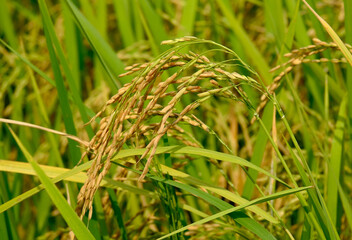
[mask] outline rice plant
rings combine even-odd
[[[350,124],[352,103],[349,96],[352,57],[350,16],[352,10],[349,2],[281,1],[165,1],[99,1],[95,2],[62,0],[58,3],[39,0],[38,3],[0,1],[0,47],[3,79],[0,86],[0,168],[2,178],[0,192],[0,233],[6,239],[350,239],[352,227],[351,190],[351,138]]]

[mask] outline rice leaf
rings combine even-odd
[[[169,146],[167,147],[158,147],[156,150],[156,154],[170,153],[173,154],[188,154],[206,157],[215,159],[236,164],[253,169],[266,175],[273,178],[287,187],[287,184],[283,181],[274,176],[265,170],[255,165],[248,161],[237,156],[232,156],[234,155],[219,152],[210,150],[187,146]],[[122,150],[112,159],[114,160],[119,158],[131,156],[132,150]],[[146,149],[134,149],[133,152],[134,155],[143,155]]]
[[[337,222],[337,214],[338,214],[337,210],[339,206],[338,195],[338,190],[339,182],[341,177],[341,173],[343,153],[344,135],[345,131],[346,111],[347,97],[345,97],[341,103],[339,113],[337,117],[337,121],[331,148],[330,161],[328,164],[328,169],[329,169],[327,178],[327,205],[330,215],[335,226]]]
[[[83,122],[88,122],[89,118],[85,108],[85,106],[80,96],[80,92],[78,90],[78,85],[79,79],[74,79],[72,72],[66,59],[64,55],[63,50],[55,33],[55,31],[52,23],[50,17],[48,10],[46,6],[45,1],[39,0],[39,4],[43,18],[43,21],[46,26],[46,28],[50,35],[50,39],[51,39],[54,47],[59,58],[65,74],[69,87],[72,93],[73,101],[77,106],[81,115]],[[92,138],[94,135],[93,131],[90,125],[86,125],[86,129],[89,137]],[[69,45],[73,45],[72,43]]]
[[[241,210],[246,208],[249,206],[265,202],[285,196],[309,189],[311,187],[300,187],[302,188],[297,188],[281,191],[268,196],[262,197],[251,201],[246,204],[228,209],[220,212],[209,217],[205,218],[201,220],[188,225],[187,226],[177,230],[160,238],[157,240],[161,240],[169,237],[180,232],[185,231],[191,226],[204,224],[205,223],[216,219],[229,214],[233,212]],[[263,239],[269,239],[269,238],[263,235],[257,235]]]
[[[41,70],[30,62],[29,60],[25,58],[18,52],[8,44],[2,39],[0,37],[0,43],[2,44],[12,52],[22,61],[26,64],[34,71],[37,73],[46,80],[52,85],[55,86],[55,82],[46,74]]]
[[[72,169],[61,168],[43,165],[39,165],[50,179],[51,177],[54,184],[63,180],[78,183],[83,183],[87,180],[87,176],[85,171],[92,165],[92,162],[88,162]],[[21,162],[17,162],[6,160],[0,160],[0,171],[17,173],[29,175],[36,175],[36,172],[32,168],[30,164]],[[154,194],[146,190],[137,188],[131,185],[125,184],[108,178],[102,179],[101,187],[105,187],[115,189],[125,190],[133,193],[138,194],[144,195],[150,197],[154,197]],[[5,211],[19,203],[24,200],[36,194],[42,190],[45,189],[45,185],[41,184],[34,188],[29,190],[24,193],[0,205],[0,213]]]
[[[0,0],[0,27],[9,43],[9,44],[12,48],[17,49],[18,47],[18,41],[12,19],[10,14],[11,12],[10,6],[10,2],[6,2],[6,0]]]
[[[135,42],[135,37],[133,31],[133,26],[132,26],[130,17],[131,15],[130,9],[130,5],[129,1],[119,0],[114,0],[113,2],[115,13],[116,11],[116,18],[119,29],[121,33],[121,37],[123,42],[124,47],[127,47],[131,45]]]
[[[219,6],[224,15],[227,19],[234,33],[238,38],[247,54],[247,57],[250,58],[258,70],[259,74],[262,76],[264,83],[268,84],[272,82],[272,78],[267,63],[263,57],[238,21],[233,14],[231,10],[230,4],[228,0],[216,0]]]
[[[189,0],[184,3],[186,4],[183,8],[181,23],[178,34],[178,37],[189,36],[193,35],[194,29],[195,25],[194,27],[196,17],[198,2],[198,0]]]
[[[93,235],[91,234],[83,223],[78,217],[74,210],[69,205],[66,200],[54,184],[50,180],[49,178],[36,162],[34,161],[32,157],[23,145],[17,136],[9,126],[9,129],[11,132],[18,145],[36,173],[36,174],[42,183],[45,187],[48,194],[55,205],[58,209],[68,225],[76,235],[78,239],[94,239]]]
[[[255,153],[251,158],[250,162],[256,165],[256,166],[260,166],[264,155],[266,144],[267,146],[268,139],[265,132],[261,127],[258,133],[256,140],[253,151]],[[248,177],[247,177],[242,195],[244,198],[249,199],[251,198],[254,190],[255,185],[252,180],[256,181],[258,174],[258,172],[253,169],[249,169],[248,172],[248,176],[249,174],[252,179]],[[263,116],[262,118],[265,126],[270,132],[270,130],[272,126],[272,118],[273,106],[270,102],[268,104],[264,110]]]
[[[117,92],[118,87],[118,83],[113,76],[117,76],[124,72],[124,66],[122,62],[118,59],[115,53],[109,45],[103,38],[101,35],[93,26],[83,15],[77,8],[70,0],[65,0],[65,2],[69,8],[73,17],[78,25],[81,31],[85,36],[89,42],[93,49],[97,55],[102,65],[108,74],[109,78],[107,78],[109,86]],[[125,81],[130,78],[126,77]]]
[[[225,189],[221,188],[218,187],[200,180],[180,171],[175,170],[169,167],[162,165],[161,166],[161,170],[164,174],[168,174],[173,177],[179,180],[188,184],[196,185],[197,187],[206,189],[207,190],[215,193],[239,205],[241,205],[245,204],[249,201]],[[260,208],[256,206],[252,206],[247,209],[267,220],[271,222],[276,224],[279,223],[274,217]]]
[[[168,179],[166,179],[150,174],[145,175],[154,180],[176,187],[192,194],[200,198],[213,205],[222,211],[227,210],[232,208],[232,205],[210,194],[186,184],[185,184]],[[273,239],[277,239],[261,225],[249,217],[241,211],[230,211],[229,215],[238,223],[261,238],[262,239],[275,240]],[[130,168],[128,169],[139,174],[143,174],[141,172]],[[178,231],[174,231],[172,235],[183,231],[184,230]],[[169,235],[162,237],[162,239],[168,237]],[[125,166],[120,165],[123,167]],[[183,229],[185,228],[180,228]]]
[[[52,66],[60,103],[60,107],[63,115],[63,119],[67,133],[72,135],[76,135],[76,131],[71,109],[69,103],[67,91],[64,85],[63,78],[54,48],[52,38],[50,32],[50,28],[48,25],[49,19],[47,19],[48,16],[46,15],[44,10],[45,6],[43,1],[41,0],[39,5],[42,13],[44,30]],[[69,155],[70,153],[71,164],[75,165],[79,160],[81,155],[79,150],[76,146],[75,142],[69,139]]]
[[[349,226],[350,229],[352,229],[352,203],[350,199],[348,199],[347,194],[346,194],[344,189],[342,188],[341,184],[339,184],[338,189],[340,198],[341,198],[342,205],[345,211],[344,212],[346,216]]]

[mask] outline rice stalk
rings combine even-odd
[[[82,188],[78,196],[78,212],[82,216],[89,209],[89,219],[92,213],[92,199],[102,179],[109,171],[112,157],[121,150],[125,143],[146,143],[146,151],[136,163],[145,158],[144,168],[139,180],[143,180],[148,171],[153,159],[157,147],[162,137],[166,134],[173,136],[188,145],[197,145],[197,143],[185,139],[180,122],[201,128],[208,132],[212,132],[205,124],[192,113],[196,109],[205,101],[215,95],[243,102],[254,109],[246,94],[241,88],[241,84],[247,84],[264,92],[262,85],[252,78],[228,70],[230,65],[223,62],[219,63],[211,62],[204,54],[197,54],[190,51],[185,54],[179,51],[188,44],[209,43],[219,46],[219,44],[191,37],[185,37],[180,39],[164,41],[163,44],[177,45],[152,62],[140,64],[136,64],[126,68],[126,73],[120,75],[120,77],[133,74],[137,74],[131,82],[126,84],[112,97],[106,103],[89,123],[101,118],[96,135],[92,138],[86,151],[81,157],[89,156],[93,162],[92,166],[88,171],[88,179]],[[194,100],[181,110],[177,110],[177,106],[185,95],[191,96]],[[163,81],[161,80],[163,72],[176,68],[177,71]],[[157,123],[151,123],[151,120],[158,116],[162,119]],[[236,54],[233,61],[243,63]],[[225,48],[220,50],[234,55],[230,50]],[[110,106],[115,106],[109,112]]]

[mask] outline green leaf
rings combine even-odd
[[[198,8],[197,9],[198,4],[198,0],[188,0],[185,2],[185,6],[183,8],[182,16],[181,21],[181,25],[178,34],[179,37],[188,36],[189,36],[193,35],[195,26],[196,15]]]
[[[74,78],[71,70],[68,63],[65,58],[63,50],[55,33],[54,27],[52,22],[47,8],[44,1],[40,0],[39,3],[40,8],[43,18],[44,27],[48,32],[50,36],[50,39],[54,47],[59,58],[64,72],[70,89],[73,97],[73,101],[77,106],[81,115],[83,122],[88,122],[89,120],[88,114],[87,114],[85,105],[80,97],[80,93],[77,89],[79,80]],[[94,135],[93,131],[90,125],[87,125],[86,128],[88,134],[91,139]],[[67,95],[59,92],[62,95]]]
[[[84,171],[91,167],[92,163],[91,161],[71,169],[62,168],[49,166],[41,165],[40,166],[51,180],[54,184],[63,180],[78,183],[84,183],[87,179],[87,175]],[[123,190],[138,194],[144,195],[148,197],[155,197],[155,195],[149,191],[142,189],[117,181],[108,178],[104,178],[102,181],[100,186],[109,188]],[[36,173],[28,163],[18,162],[14,161],[0,160],[0,171],[9,172],[32,175],[36,175]],[[5,211],[26,199],[36,194],[46,187],[42,184],[32,189],[29,190],[0,205],[0,213]]]
[[[253,154],[250,162],[256,165],[256,166],[260,166],[261,163],[264,155],[265,150],[268,140],[268,138],[265,132],[262,127],[259,130],[254,147]],[[263,116],[262,118],[265,126],[270,132],[270,130],[272,126],[273,105],[272,103],[268,103],[264,110]],[[251,199],[254,189],[255,185],[252,180],[248,177],[247,178],[244,187],[242,196],[247,199]],[[257,180],[258,172],[252,169],[248,169],[248,173],[255,182],[256,178]]]
[[[47,11],[45,11],[45,2],[42,0],[39,1],[39,6],[41,10],[43,22],[44,31],[51,62],[51,65],[53,69],[54,77],[58,94],[60,105],[61,110],[63,115],[63,119],[67,133],[76,136],[76,131],[71,109],[69,103],[68,94],[63,81],[63,77],[61,73],[60,66],[54,49],[53,42],[48,25],[48,22],[52,21],[48,18]],[[76,143],[69,138],[69,152],[71,164],[75,165],[79,160],[81,155],[79,150],[76,146]]]
[[[70,10],[72,15],[76,21],[81,31],[85,36],[89,42],[92,47],[94,51],[97,55],[104,68],[108,74],[109,78],[107,78],[109,86],[116,91],[118,90],[118,84],[115,77],[124,72],[124,65],[118,58],[113,50],[100,34],[94,27],[84,16],[70,0],[65,0],[65,2],[68,6]],[[130,77],[126,76],[125,81],[130,79]]]
[[[131,14],[129,7],[129,5],[130,1],[120,0],[113,0],[114,8],[114,9],[116,13],[116,18],[119,29],[121,33],[121,37],[123,42],[124,47],[127,47],[135,43],[135,38],[133,33],[133,29],[130,18]]]
[[[344,137],[345,127],[345,123],[347,116],[346,109],[347,101],[347,97],[346,95],[341,103],[340,108],[337,119],[336,127],[334,133],[334,137],[332,143],[331,152],[330,157],[331,155],[330,161],[328,164],[328,169],[327,192],[327,205],[330,215],[335,226],[337,222],[337,210],[339,206],[338,195],[338,188],[341,175],[341,171],[343,152]]]
[[[185,184],[171,180],[162,178],[151,174],[147,174],[146,176],[152,179],[181,189],[190,193],[195,196],[199,197],[207,202],[212,205],[223,211],[224,210],[231,209],[232,205],[210,194],[199,189],[193,187],[187,184]],[[246,215],[244,212],[240,211],[236,212],[232,211],[229,215],[238,223],[252,232],[258,236],[262,239],[275,240],[276,238],[261,225],[257,222]],[[143,172],[129,168],[128,169],[139,174]],[[125,167],[122,164],[121,167]],[[179,232],[173,232],[175,234]]]
[[[185,231],[190,227],[196,225],[200,225],[205,223],[216,219],[229,214],[233,212],[241,210],[246,208],[247,207],[252,205],[270,201],[271,200],[283,197],[292,194],[309,189],[310,187],[303,187],[299,188],[291,189],[275,193],[271,195],[259,198],[251,201],[246,204],[228,209],[220,212],[211,216],[195,222],[175,231],[160,238],[157,240],[161,240],[171,236],[180,232]],[[266,238],[261,238],[264,239],[268,239]]]
[[[6,47],[12,52],[22,61],[26,64],[34,71],[46,80],[51,84],[54,86],[55,86],[55,82],[46,74],[37,67],[30,62],[29,60],[24,57],[13,48],[0,38],[0,43],[4,45]]]
[[[219,152],[206,149],[199,148],[186,146],[169,146],[167,147],[158,147],[156,150],[156,154],[168,153],[175,154],[188,154],[206,157],[241,165],[242,166],[247,167],[262,173],[272,178],[286,186],[289,186],[285,182],[263,169],[240,157],[229,154]],[[131,150],[122,150],[112,159],[120,158],[124,156],[129,156]],[[134,149],[134,155],[141,155],[144,153],[145,149]]]
[[[18,47],[18,42],[14,26],[14,22],[11,18],[11,10],[9,6],[10,2],[5,0],[0,0],[0,30],[2,30],[3,31],[5,36],[10,44],[14,49],[17,49]]]
[[[243,28],[235,17],[231,9],[229,1],[225,0],[216,0],[221,10],[228,21],[230,26],[234,33],[236,35],[247,54],[247,57],[251,59],[253,63],[256,67],[264,82],[268,84],[272,82],[272,78],[269,71],[270,69],[266,61],[256,47]]]
[[[59,190],[50,180],[49,178],[36,162],[34,161],[32,157],[23,145],[17,136],[9,126],[9,128],[16,142],[22,151],[25,156],[27,160],[35,171],[42,184],[45,186],[46,190],[50,197],[53,202],[65,220],[68,225],[72,230],[78,239],[90,239],[94,240],[93,236],[88,230],[81,220],[79,218],[75,212],[68,203]]]

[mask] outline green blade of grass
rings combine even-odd
[[[199,197],[210,204],[211,204],[222,211],[227,210],[232,208],[232,205],[208,193],[193,187],[187,184],[185,184],[168,179],[165,179],[161,177],[155,176],[151,174],[147,174],[146,177],[147,177],[160,182],[176,187],[190,193],[195,196]],[[262,239],[275,240],[276,238],[262,226],[257,222],[247,216],[244,212],[240,211],[235,212],[231,211],[229,214],[235,221],[252,232],[258,236]],[[137,173],[142,175],[142,172],[134,169],[128,168],[129,170]],[[126,167],[121,165],[120,165],[122,167]],[[177,232],[173,232],[176,234]],[[248,207],[250,206],[245,206]]]
[[[96,5],[96,10],[95,8],[96,14],[96,20],[97,28],[100,33],[105,41],[107,38],[107,9],[108,11],[107,1],[105,0],[100,0],[95,3]],[[86,1],[82,1],[80,2],[85,2],[91,4],[89,5],[93,5]]]
[[[296,8],[299,7],[300,3],[300,1],[291,1],[285,3],[291,16],[291,18],[295,18],[295,14],[297,19],[295,31],[296,31],[295,38],[300,46],[305,46],[310,44],[310,40],[308,34],[306,34],[307,32],[307,30],[302,17],[301,14],[298,14],[297,16],[296,14],[298,10],[300,10]]]
[[[134,31],[135,31],[136,41],[139,41],[144,40],[144,33],[142,24],[140,19],[139,10],[139,0],[132,0],[134,1],[129,1],[131,4],[132,11],[133,15]]]
[[[294,6],[294,1],[288,1],[284,4],[286,4],[291,15],[291,18],[296,18],[296,27],[295,38],[297,41],[298,46],[302,47],[311,44],[310,38],[303,19],[300,13],[297,16],[297,7],[299,7],[299,1],[296,2],[296,6]],[[322,87],[319,88],[318,80],[322,80],[326,78],[324,78],[325,72],[322,67],[317,64],[311,64],[309,63],[304,65],[308,68],[306,68],[305,72],[309,71],[312,77],[308,76],[308,81],[310,81],[310,85],[313,85],[309,89],[316,91]],[[334,99],[341,100],[341,96],[344,94],[340,87],[337,83],[334,78],[328,76],[329,84],[329,88],[331,91],[331,95]],[[318,104],[322,105],[319,98],[314,97]],[[321,87],[325,83],[321,82]]]
[[[110,238],[109,236],[107,224],[105,220],[105,214],[104,212],[102,199],[100,195],[100,194],[99,190],[94,196],[93,202],[94,206],[94,211],[95,217],[92,218],[95,218],[97,220],[98,226],[93,230],[91,230],[92,234],[94,234],[96,239],[104,239],[109,240]],[[101,237],[96,237],[99,236]]]
[[[55,87],[56,87],[55,81],[53,80],[45,73],[37,67],[34,65],[27,59],[14,49],[0,38],[0,43],[2,44],[18,57],[18,58],[35,72],[48,82]],[[86,112],[88,112],[91,117],[95,115],[91,110],[86,107],[85,106]],[[69,93],[68,93],[72,99],[73,98],[70,92]]]
[[[317,222],[314,215],[312,215],[310,207],[304,197],[298,192],[297,195],[304,209],[308,215],[310,220],[318,230],[319,235],[322,239],[326,239],[324,234],[330,235],[330,237],[334,238],[336,233],[336,229],[330,224],[331,222],[324,202],[320,203],[319,200],[321,201],[321,194],[315,182],[309,167],[303,154],[301,149],[283,112],[274,95],[274,100],[278,106],[277,110],[286,128],[289,133],[290,137],[294,144],[298,152],[301,161],[294,161],[295,165],[298,169],[302,169],[302,171],[300,171],[302,179],[306,178],[304,171],[305,170],[309,173],[310,180],[304,183],[308,186],[314,185],[314,189],[308,191],[309,196],[314,202],[313,206],[316,211],[317,209],[317,216],[321,218],[318,220],[323,223],[327,223],[326,227],[323,228],[324,232],[320,231],[321,227]],[[261,125],[265,131],[274,150],[276,154],[284,168],[295,187],[298,187],[297,181],[295,179],[283,156],[273,138],[264,125],[263,121],[259,118],[256,118]],[[303,170],[303,169],[303,165],[305,169]]]
[[[201,180],[184,173],[163,165],[161,165],[161,170],[164,174],[168,174],[173,177],[188,184],[190,184],[198,186],[199,188],[203,188],[207,190],[215,193],[239,205],[241,205],[245,204],[249,201],[225,189],[206,183],[205,182]],[[254,206],[247,208],[251,211],[259,216],[260,216],[272,223],[273,223],[277,224],[278,222],[275,218],[268,213],[263,210],[262,209],[255,206]]]
[[[80,58],[84,58],[80,54],[80,50],[82,47],[82,40],[77,28],[72,18],[69,10],[67,6],[63,0],[59,0],[62,6],[63,19],[64,18],[65,43],[67,58],[70,68],[72,72],[73,79],[77,88],[77,93],[79,97],[82,97],[82,86],[81,79]]]
[[[42,184],[30,190],[29,190],[22,194],[0,205],[0,213],[1,213],[16,205],[22,201],[34,195],[44,189],[46,187]],[[12,161],[8,161],[8,165],[6,160],[1,160],[2,165],[1,171],[14,172],[25,174],[27,174],[26,172],[33,173],[33,170],[28,170],[30,166],[29,165],[25,163],[21,163],[21,164],[18,169],[16,166],[20,163]],[[67,179],[76,174],[89,168],[90,164],[83,164],[71,170],[61,174],[53,179],[53,183],[56,183],[62,180]],[[42,166],[40,167],[44,168],[47,166]]]
[[[167,153],[174,154],[191,154],[205,157],[214,158],[220,160],[242,165],[251,168],[255,169],[263,173],[268,176],[274,177],[276,181],[280,182],[286,185],[283,181],[273,176],[269,173],[264,170],[245,160],[235,156],[229,154],[221,153],[214,151],[201,149],[193,147],[171,146],[166,147],[158,147],[156,150],[156,154],[163,154]],[[88,162],[65,173],[60,172],[60,168],[50,167],[45,167],[48,174],[53,171],[55,174],[62,173],[62,176],[52,175],[50,176],[55,178],[54,182],[60,181],[64,179],[70,180],[69,176],[70,177],[82,171],[87,169],[91,166],[92,162]],[[122,150],[112,159],[115,161],[119,159],[138,155],[142,155],[147,149],[132,149],[128,150]],[[19,172],[23,171],[24,174],[27,168],[23,165],[18,165],[19,163],[13,164],[15,163],[4,164],[7,162],[3,162],[4,169],[2,170],[8,171],[12,171],[11,169],[15,168]],[[76,181],[81,182],[85,181],[86,177],[80,176],[77,178],[72,178]],[[4,210],[5,206],[0,206],[0,212]],[[107,180],[105,180],[107,185],[112,183]],[[12,204],[17,203],[15,202],[22,198],[22,197],[12,202]]]
[[[352,44],[352,20],[351,22],[352,16],[352,1],[346,0],[344,0],[345,20],[345,32],[346,36],[345,40],[347,44]],[[349,79],[352,79],[352,66],[348,66],[347,69],[346,76],[347,86],[347,90],[349,95],[348,100],[348,113],[350,126],[351,126],[352,120],[352,96],[351,98],[352,92],[352,81]],[[349,130],[349,137],[350,135],[349,146],[351,150],[352,148],[352,128],[350,127]]]
[[[331,156],[329,164],[328,162],[327,191],[327,205],[330,215],[335,226],[337,222],[337,211],[339,203],[338,198],[338,187],[341,176],[341,171],[343,152],[344,137],[346,116],[346,112],[347,96],[346,96],[341,103],[340,108],[337,119],[336,127],[334,133],[334,137],[332,143],[331,152],[330,156]]]
[[[287,83],[289,88],[292,93],[297,110],[298,119],[300,119],[300,122],[305,122],[301,129],[304,139],[304,148],[307,152],[306,154],[310,161],[310,166],[315,165],[316,160],[313,155],[312,143],[316,141],[319,147],[319,139],[316,135],[314,128],[314,126],[308,116],[306,109],[299,96],[298,93],[290,80],[288,80]],[[321,238],[324,238],[324,232],[328,234],[327,222],[325,218],[323,209],[320,205],[316,192],[312,190],[308,190],[310,201],[314,204],[308,204],[313,210],[306,211],[308,223],[303,224],[310,231],[304,233],[306,237],[311,233],[314,227],[317,231]],[[302,165],[302,161],[291,148],[286,142],[287,147],[302,180],[305,186],[311,185],[315,179],[310,175],[309,179]],[[325,152],[320,145],[319,149],[323,152]],[[307,169],[310,167],[304,164]],[[329,93],[325,90],[325,94]],[[316,174],[320,174],[319,170]],[[328,162],[328,159],[325,160]]]
[[[4,240],[9,240],[9,236],[10,236],[8,228],[12,228],[6,223],[10,222],[5,218],[7,218],[6,214],[2,213],[4,214],[0,214],[0,231],[2,234],[2,238],[3,236]],[[4,203],[3,202],[2,198],[0,198],[0,204]],[[2,196],[2,191],[0,188],[0,192]],[[14,239],[18,239],[19,238],[13,237]]]
[[[292,194],[309,189],[310,187],[299,187],[301,188],[297,188],[281,191],[268,196],[262,197],[251,201],[246,204],[228,209],[203,219],[188,225],[187,226],[177,230],[160,238],[157,240],[161,240],[169,237],[175,234],[180,232],[185,231],[191,226],[204,224],[205,223],[216,219],[229,214],[236,211],[247,208],[249,206],[265,202]],[[262,239],[270,239],[264,236],[258,236]]]
[[[160,54],[160,50],[158,44],[155,42],[157,42],[154,37],[150,27],[149,28],[147,20],[145,17],[141,9],[140,2],[141,1],[138,1],[137,8],[139,14],[139,18],[142,26],[143,26],[143,29],[146,34],[149,41],[149,43],[151,47],[153,54],[157,56],[158,55]]]
[[[231,162],[236,164],[240,164],[257,170],[271,177],[271,174],[249,162],[245,160],[235,156],[228,154],[220,153],[213,151],[191,147],[169,146],[171,147],[158,147],[155,154],[162,154],[166,153],[177,154],[189,154],[201,156],[218,159],[219,160]],[[142,155],[146,149],[132,149],[130,150],[123,150],[118,153],[114,158],[115,160],[118,159],[138,155]],[[225,192],[220,189],[212,188],[212,191],[216,191],[218,193],[229,199],[239,201],[235,199],[233,194],[229,195],[230,193]],[[8,209],[12,204],[12,206],[17,203],[20,199],[17,199],[9,203],[5,206],[0,206],[0,210]],[[81,170],[89,168],[92,162],[88,162],[86,166]],[[280,179],[275,178],[277,181],[282,182]],[[46,171],[50,174],[49,168]],[[80,182],[84,181],[84,179],[81,179]],[[24,169],[24,167],[20,167],[20,169]],[[168,171],[172,171],[169,168]],[[186,179],[191,179],[190,177]],[[106,183],[109,184],[109,182]]]
[[[114,0],[113,3],[116,14],[117,21],[119,28],[120,33],[121,31],[121,36],[123,43],[124,47],[127,47],[131,45],[135,42],[135,38],[133,32],[133,28],[131,23],[130,14],[131,16],[130,9],[129,1],[121,0]]]
[[[328,37],[324,29],[324,28],[319,21],[314,15],[309,15],[310,18],[312,22],[312,27],[316,33],[316,36],[321,40],[327,42],[328,40],[329,42]],[[337,75],[336,72],[334,64],[330,62],[327,63],[329,70],[329,75],[331,75],[334,80],[338,82],[341,82],[339,78],[341,77],[341,75]],[[322,54],[325,58],[332,59],[331,50],[332,49],[326,49]],[[311,0],[310,2],[312,5],[313,6],[317,6],[316,2],[315,0]]]
[[[326,83],[322,81],[327,77],[328,81],[330,96],[335,100],[340,102],[342,100],[342,96],[344,96],[344,91],[342,90],[340,85],[332,78],[324,72],[320,66],[316,64],[312,64],[308,63],[307,65],[306,63],[307,68],[306,72],[310,75],[307,76],[310,76],[311,74],[311,78],[316,78],[321,81],[319,82],[322,84],[315,84],[315,85],[319,86],[324,86],[325,84]]]
[[[108,74],[109,78],[107,78],[109,86],[116,91],[118,90],[118,84],[115,77],[124,72],[124,66],[120,59],[118,59],[115,53],[109,45],[103,38],[101,35],[93,26],[83,15],[77,8],[70,0],[65,0],[65,2],[68,6],[70,10],[72,15],[76,21],[81,31],[86,37],[92,47],[94,51],[97,55],[102,65]],[[130,79],[128,76],[124,78],[126,81]]]
[[[265,60],[244,30],[235,17],[232,12],[229,1],[221,0],[216,0],[222,12],[229,22],[231,28],[238,38],[247,54],[248,58],[250,58],[258,70],[259,73],[262,77],[265,84],[268,84],[272,82],[272,78],[270,72],[269,73],[270,68]]]
[[[77,215],[57,188],[50,180],[45,173],[40,167],[33,159],[29,152],[25,148],[22,143],[17,136],[10,127],[9,128],[16,142],[25,156],[27,160],[35,171],[38,177],[44,186],[51,199],[60,212],[63,217],[78,239],[94,239],[93,235],[89,231]]]
[[[83,0],[79,0],[79,2],[78,6],[80,6],[82,10],[82,12],[86,17],[89,22],[97,29],[99,29],[98,22],[94,13],[94,9],[96,5],[95,4],[97,3],[91,3]],[[76,2],[72,2],[77,4],[77,0]]]
[[[12,239],[17,240],[19,239],[17,231],[15,226],[16,222],[14,219],[14,211],[7,211],[9,212],[1,213],[0,216],[0,223],[1,223],[0,227],[0,231],[2,235],[5,239]],[[6,184],[6,181],[1,181],[0,184],[0,202],[1,204],[8,199],[8,192]],[[1,175],[2,179],[0,180],[5,180],[4,175]]]
[[[180,206],[183,207],[181,208],[185,210],[193,213],[200,217],[204,218],[209,217],[209,215],[191,206],[186,204],[180,203]]]
[[[117,219],[118,225],[120,229],[122,237],[123,240],[128,240],[127,234],[127,230],[125,227],[121,210],[118,204],[117,199],[115,192],[111,189],[106,190],[108,191],[109,196],[112,206],[113,209],[115,213],[115,215]]]
[[[316,230],[321,239],[335,239],[334,230],[328,229],[332,227],[329,227],[329,215],[325,211],[325,209],[320,205],[325,203],[320,203],[317,196],[317,192],[313,189],[308,189],[308,195],[310,199],[311,203],[310,205],[305,204],[304,208],[309,219],[310,223]],[[299,160],[299,157],[293,151],[289,144],[286,141],[286,144],[290,152],[299,173],[302,179],[303,185],[307,186],[311,184],[311,180],[308,177],[306,172],[305,172],[301,162],[303,160]]]
[[[51,182],[55,183],[59,182],[63,180],[78,183],[84,183],[87,179],[87,175],[84,171],[88,169],[92,164],[92,162],[88,162],[72,169],[70,169],[41,165],[39,165],[45,172],[48,177],[52,178]],[[35,171],[31,168],[30,164],[21,162],[17,162],[5,160],[0,160],[0,171],[17,173],[29,175],[36,175]],[[137,188],[133,186],[109,179],[110,178],[104,178],[101,183],[101,187],[105,187],[115,189],[125,190],[133,193],[138,194],[144,195],[148,197],[154,197],[154,194],[146,190]],[[14,198],[0,205],[0,213],[5,211],[26,199],[45,189],[45,185],[41,184],[34,188],[29,190]]]
[[[189,0],[185,2],[185,6],[183,8],[181,22],[181,26],[178,33],[178,37],[188,36],[193,35],[194,31],[194,27],[197,10],[198,2],[198,0]]]
[[[267,26],[267,28],[271,31],[266,31],[268,32],[272,32],[275,37],[275,41],[277,41],[277,46],[281,46],[283,43],[284,38],[285,40],[285,23],[283,13],[283,8],[282,3],[281,1],[271,0],[264,0],[265,22]]]
[[[163,52],[168,49],[168,47],[164,45],[160,45],[161,42],[165,40],[170,39],[169,38],[164,28],[161,18],[157,12],[153,9],[149,1],[141,0],[143,1],[139,1],[141,13],[142,13],[141,17],[143,17],[147,23],[146,27],[148,27],[150,31],[153,38],[155,44],[157,45],[160,52]]]
[[[83,122],[88,122],[89,118],[82,100],[80,97],[80,93],[77,87],[77,82],[79,82],[79,79],[74,79],[73,75],[69,66],[68,62],[67,62],[60,44],[55,32],[47,7],[44,0],[39,0],[39,4],[40,8],[43,18],[43,22],[47,30],[50,35],[50,38],[56,50],[58,56],[62,65],[69,87],[72,93],[71,95],[73,98],[74,102],[77,106],[81,115]],[[85,127],[89,137],[92,138],[94,135],[93,131],[90,125],[86,125]]]
[[[256,165],[256,166],[260,166],[264,155],[266,144],[267,146],[268,139],[265,132],[261,127],[258,133],[256,140],[253,151],[254,153],[252,157],[250,162]],[[269,102],[264,110],[263,117],[262,117],[264,124],[269,131],[271,130],[272,124],[273,104],[270,103]],[[254,190],[255,184],[251,179],[247,177],[244,187],[242,195],[244,198],[249,199],[251,198]],[[248,170],[248,174],[253,180],[257,180],[258,172],[254,170],[250,169]]]
[[[240,157],[229,154],[219,152],[206,149],[199,148],[186,146],[170,146],[166,147],[158,147],[156,150],[156,154],[162,154],[166,153],[177,154],[187,154],[200,156],[204,157],[211,158],[240,165],[255,170],[264,174],[274,179],[287,187],[289,187],[285,182],[271,174],[265,170]],[[126,157],[131,156],[130,150],[122,150],[112,159],[117,159],[126,156]],[[134,149],[133,151],[134,155],[143,155],[146,149]]]
[[[14,23],[11,19],[11,17],[10,15],[11,11],[9,5],[10,2],[6,2],[5,0],[0,0],[0,27],[9,43],[14,49],[17,49],[18,47],[18,42],[16,36],[15,30],[13,24]]]
[[[69,103],[67,91],[64,85],[63,78],[53,45],[51,35],[47,25],[45,22],[46,20],[45,16],[43,16],[43,21],[44,31],[49,52],[52,67],[54,73],[54,77],[56,84],[57,91],[64,122],[67,133],[76,136],[76,131],[73,118],[71,109]],[[75,143],[70,139],[68,140],[69,144],[70,164],[75,165],[77,164],[80,158],[80,152]],[[44,6],[40,4],[41,9]]]
[[[341,199],[342,205],[345,211],[344,212],[346,216],[350,229],[351,231],[352,229],[352,203],[350,199],[348,199],[348,195],[346,194],[344,190],[339,183],[338,189],[339,191],[339,195]]]
[[[22,61],[26,64],[34,71],[50,83],[51,85],[56,86],[54,81],[46,74],[37,67],[30,62],[30,61],[25,58],[13,48],[0,38],[0,43],[2,44],[12,52]]]
[[[291,51],[295,35],[296,25],[297,27],[297,22],[299,17],[300,1],[298,1],[297,0],[296,5],[292,12],[291,21],[288,28],[286,35],[285,33],[284,41],[281,46],[280,51],[279,59],[279,63],[281,63],[281,59],[283,55],[286,51]]]
[[[28,66],[25,67],[27,67],[32,86],[37,103],[40,115],[41,118],[44,123],[44,126],[48,127],[50,126],[50,122],[44,102],[41,96],[39,88],[33,73],[32,69]],[[60,154],[58,149],[57,148],[58,145],[56,140],[53,134],[48,133],[47,135],[51,146],[51,153],[53,154],[53,158],[58,166],[63,167],[64,165]]]
[[[301,148],[293,131],[284,114],[282,108],[278,107],[278,112],[293,143],[297,151],[298,155],[300,159],[300,162],[296,161],[295,164],[297,168],[302,168],[303,166],[308,175],[310,183],[308,184],[314,186],[314,191],[310,190],[308,191],[310,199],[314,201],[313,207],[317,211],[317,215],[321,224],[326,223],[325,227],[323,229],[325,234],[328,239],[338,239],[339,237],[336,229],[332,222],[326,205],[319,188],[314,177]],[[274,149],[280,160],[285,166],[285,170],[289,175],[292,182],[297,186],[297,182],[293,177],[291,172],[284,160],[282,155],[269,133],[267,134]],[[299,194],[298,194],[300,201],[303,206],[307,206],[306,200]],[[278,106],[280,105],[274,95],[274,99]],[[262,123],[261,119],[258,119],[261,124]]]

